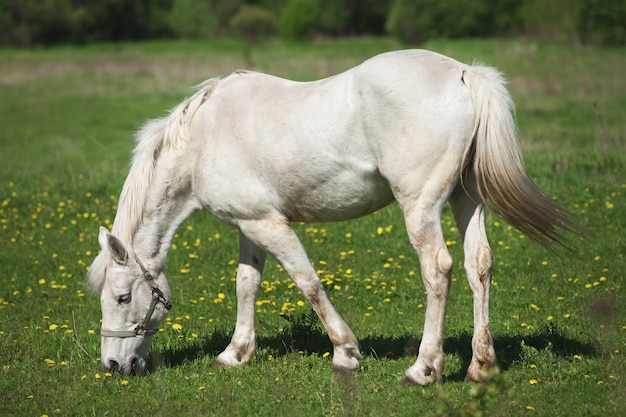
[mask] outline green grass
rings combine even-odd
[[[362,343],[362,370],[350,376],[332,374],[330,367],[331,346],[321,326],[283,271],[272,261],[268,262],[257,309],[259,351],[249,367],[212,370],[211,363],[228,342],[234,324],[237,233],[202,213],[188,220],[175,237],[167,269],[175,306],[154,340],[151,356],[154,371],[144,378],[105,375],[99,364],[99,301],[84,292],[84,273],[99,249],[97,233],[99,225],[110,225],[133,145],[132,134],[146,119],[160,116],[190,93],[189,87],[209,77],[253,64],[256,69],[298,79],[312,79],[342,71],[381,51],[402,47],[386,39],[364,39],[303,45],[275,42],[259,46],[247,57],[239,41],[99,45],[32,51],[0,50],[0,243],[0,415],[331,415],[508,415],[524,413],[539,415],[620,415],[626,407],[625,385],[626,317],[624,302],[626,159],[626,86],[622,72],[626,62],[624,49],[592,49],[557,43],[517,40],[432,42],[424,46],[468,62],[478,60],[501,68],[511,81],[527,168],[537,183],[569,210],[594,234],[587,240],[573,239],[578,251],[555,257],[496,218],[488,217],[488,231],[496,259],[490,320],[502,374],[486,385],[461,382],[471,356],[472,296],[464,277],[459,237],[447,207],[442,226],[456,265],[447,318],[446,367],[443,385],[413,389],[399,384],[404,372],[413,362],[423,327],[425,297],[417,260],[405,236],[401,214],[396,205],[354,222],[295,226],[332,299]]]

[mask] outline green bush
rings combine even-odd
[[[230,26],[236,33],[245,38],[248,43],[255,43],[258,39],[276,34],[276,21],[274,17],[269,11],[264,8],[259,6],[246,4],[242,6],[234,16],[230,19]]]
[[[316,17],[316,7],[315,0],[289,0],[286,6],[284,7],[279,19],[279,33],[282,38],[298,40],[308,39],[312,36]]]
[[[518,13],[521,23],[520,31],[523,36],[534,38],[572,40],[577,37],[576,28],[577,21],[579,14],[581,0],[522,0]]]
[[[17,46],[50,45],[66,42],[71,43],[81,43],[104,40],[109,41],[155,38],[168,35],[167,12],[171,5],[171,0],[107,0],[95,1],[73,0],[0,0],[0,43]]]
[[[582,4],[579,16],[578,27],[578,32],[580,39],[583,43],[602,45],[626,45],[626,0],[609,1],[605,0],[581,0]]]
[[[210,1],[184,0],[173,0],[173,4],[168,16],[168,23],[173,33],[179,37],[186,38],[204,38],[209,37],[214,33],[217,26],[217,18]]]
[[[392,5],[387,19],[386,26],[388,32],[404,42],[420,42],[433,38],[483,37],[508,34],[519,25],[517,10],[521,2],[513,0],[395,0]]]
[[[389,10],[391,6],[392,0],[316,0],[317,8],[317,12],[315,16],[314,31],[329,36],[364,35],[362,34],[377,35],[381,35],[385,33],[385,22]]]
[[[318,31],[328,36],[340,36],[349,33],[350,19],[350,9],[346,3],[350,0],[318,0],[317,5],[318,3],[313,30]]]
[[[82,14],[80,8],[74,10],[69,1],[9,0],[1,0],[0,5],[0,43],[21,46],[30,46],[40,44],[50,44],[70,41],[75,28],[79,26]]]

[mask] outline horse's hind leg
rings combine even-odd
[[[253,357],[256,348],[254,322],[255,305],[256,297],[260,284],[266,256],[265,251],[254,244],[240,231],[240,255],[236,281],[237,303],[237,317],[235,330],[230,343],[224,351],[219,354],[214,366],[228,366],[245,364]]]
[[[467,372],[466,381],[479,381],[485,379],[484,370],[495,366],[495,352],[489,326],[489,300],[493,257],[487,238],[485,228],[485,209],[483,205],[477,203],[478,199],[470,181],[466,181],[467,190],[458,184],[452,195],[450,201],[463,242],[464,254],[464,265],[469,283],[473,292],[474,306],[474,332],[472,342],[473,355]]]
[[[444,358],[443,345],[445,326],[445,315],[447,299],[450,286],[453,263],[445,243],[441,229],[440,217],[442,202],[433,203],[425,201],[429,198],[423,198],[408,204],[399,200],[403,210],[409,238],[419,257],[422,275],[427,293],[427,305],[423,336],[419,349],[419,354],[415,363],[406,371],[403,383],[411,385],[426,385],[441,381],[444,367]]]
[[[333,369],[339,371],[358,369],[359,363],[356,357],[360,355],[356,338],[352,331],[332,305],[303,247],[286,219],[277,213],[260,220],[247,220],[238,222],[239,229],[251,240],[264,249],[278,261],[289,275],[303,295],[315,310],[327,331],[334,348],[332,363]]]

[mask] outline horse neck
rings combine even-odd
[[[176,169],[164,169],[155,174],[154,181],[149,188],[147,195],[143,196],[143,202],[141,212],[133,226],[129,225],[120,220],[121,226],[120,234],[124,243],[132,247],[136,255],[144,264],[155,272],[162,271],[165,267],[168,252],[175,232],[186,219],[200,207],[196,200],[191,196],[190,177]],[[133,199],[129,195],[123,204],[122,200],[118,210],[133,210]],[[162,166],[174,166],[168,163],[164,160]]]
[[[133,248],[137,256],[156,270],[160,271],[164,269],[166,264],[167,256],[173,237],[176,231],[180,226],[192,213],[195,209],[183,201],[172,200],[150,212],[143,220],[133,239]]]
[[[193,165],[186,160],[190,135],[188,129],[190,121],[197,110],[208,98],[216,84],[217,80],[209,80],[201,86],[193,96],[176,107],[167,117],[154,120],[146,124],[138,134],[138,144],[134,152],[133,163],[121,194],[117,214],[114,222],[113,233],[125,243],[134,249],[136,255],[149,261],[154,260],[156,269],[164,267],[169,247],[175,231],[192,212],[200,208],[199,202],[191,196],[191,172]]]

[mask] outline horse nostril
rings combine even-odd
[[[115,373],[120,371],[119,363],[118,362],[114,360],[110,360],[109,363],[109,370],[111,373]]]

